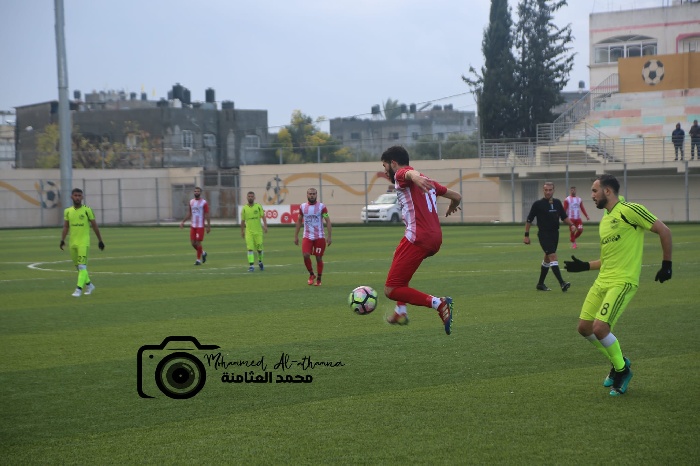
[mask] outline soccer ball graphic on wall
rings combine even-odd
[[[60,200],[60,191],[57,184],[50,180],[41,180],[35,183],[35,188],[37,191],[40,199],[41,207],[45,209],[52,209],[58,207]]]
[[[644,65],[642,69],[642,77],[645,83],[652,86],[659,84],[663,80],[664,76],[664,66],[661,61],[656,59],[652,59],[647,61]]]

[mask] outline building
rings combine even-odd
[[[75,91],[70,106],[72,118],[74,142],[81,140],[89,142],[91,148],[108,146],[120,148],[125,154],[113,158],[116,167],[125,168],[199,166],[208,169],[229,168],[252,163],[260,163],[261,153],[258,149],[268,144],[267,110],[235,110],[233,101],[223,101],[218,109],[213,89],[207,89],[205,102],[191,102],[189,90],[177,83],[168,94],[169,100],[149,101],[145,93],[140,94],[111,91],[88,93],[83,100],[79,91]],[[17,120],[16,163],[17,168],[37,168],[40,156],[38,138],[49,124],[58,124],[58,101],[52,101],[16,107]],[[143,149],[148,146],[148,160],[143,160]],[[79,148],[74,151],[74,156],[81,156]]]
[[[618,73],[617,65],[618,59],[636,57],[675,54],[689,52],[700,52],[700,4],[698,0],[693,1],[673,0],[670,6],[595,13],[590,14],[589,20],[590,68],[590,81],[591,88],[599,85],[612,75]]]
[[[453,135],[469,135],[477,131],[477,122],[475,112],[466,112],[454,110],[452,105],[435,105],[429,110],[423,111],[417,110],[415,103],[408,106],[402,105],[399,118],[387,119],[381,115],[378,104],[372,107],[372,118],[335,118],[330,120],[330,132],[332,137],[353,150],[376,155],[382,153],[387,147],[395,144],[410,145],[426,141],[447,141]]]

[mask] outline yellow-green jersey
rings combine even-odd
[[[619,283],[627,283],[638,285],[641,269],[645,231],[650,230],[657,218],[642,205],[634,203],[618,202],[607,215],[603,216],[599,226],[599,230],[601,249],[601,268],[596,281],[604,284]]]
[[[262,233],[262,227],[261,220],[265,214],[262,206],[258,203],[254,203],[253,205],[245,204],[242,209],[241,217],[241,221],[245,221],[246,231],[252,233]]]
[[[77,209],[73,206],[69,207],[64,210],[64,220],[68,221],[69,225],[69,233],[70,237],[69,244],[72,247],[85,246],[89,246],[90,242],[90,237],[91,221],[95,219],[94,213],[90,207],[83,205]]]

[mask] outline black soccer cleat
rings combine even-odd
[[[541,291],[551,291],[550,287],[549,289],[545,284],[537,284],[536,289],[536,290]]]

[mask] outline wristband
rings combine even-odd
[[[529,237],[529,235],[530,237],[529,232],[526,231],[524,234],[525,237]]]

